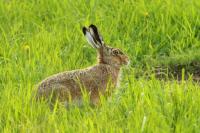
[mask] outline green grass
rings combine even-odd
[[[109,1],[97,0],[86,1],[80,0],[75,1],[69,0],[1,0],[0,3],[0,132],[105,132],[200,132],[200,86],[190,81],[159,81],[152,76],[148,81],[142,78],[136,79],[134,75],[138,67],[155,64],[163,64],[168,65],[172,63],[180,63],[184,64],[193,61],[199,61],[200,57],[199,51],[200,47],[200,2],[196,0],[159,0],[155,1],[143,0],[119,0]],[[40,102],[35,102],[32,98],[36,84],[46,77],[52,74],[63,71],[87,67],[96,63],[96,53],[94,49],[89,46],[84,37],[81,30],[82,26],[92,24],[97,25],[104,37],[105,42],[114,47],[119,47],[128,54],[131,60],[131,65],[128,69],[124,69],[121,85],[117,91],[107,100],[102,97],[102,105],[95,108],[88,105],[87,102],[81,107],[73,107],[66,109],[60,106],[51,111],[46,103]]]

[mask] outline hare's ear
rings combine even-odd
[[[95,25],[91,24],[89,27],[89,30],[95,40],[97,41],[98,45],[103,46],[104,44],[103,38]]]
[[[82,30],[86,38],[89,43],[89,45],[90,43],[92,47],[95,48],[99,48],[99,46],[96,39],[94,37],[91,33],[90,30],[85,27],[83,27]]]

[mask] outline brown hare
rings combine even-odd
[[[91,103],[95,105],[98,104],[100,95],[105,95],[108,89],[115,87],[118,83],[119,73],[120,75],[120,69],[123,65],[127,65],[129,62],[128,56],[123,53],[120,49],[107,46],[104,42],[103,39],[95,25],[91,25],[87,28],[84,26],[82,30],[84,34],[91,46],[97,50],[98,54],[98,64],[84,69],[64,72],[56,74],[45,79],[40,83],[38,89],[37,94],[37,98],[42,98],[47,99],[51,97],[52,100],[58,99],[58,101],[63,102],[79,100],[80,101],[82,97],[82,87],[88,93]],[[113,87],[109,87],[108,84],[112,84]]]

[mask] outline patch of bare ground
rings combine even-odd
[[[179,81],[183,79],[186,80],[192,79],[193,81],[198,82],[200,83],[200,62],[192,62],[188,64],[176,64],[170,65],[166,67],[167,66],[159,66],[155,67],[153,71],[155,72],[155,74],[156,78],[161,79],[167,79],[165,78],[172,79],[179,80]]]
[[[162,65],[156,66],[151,68],[151,70],[144,73],[144,71],[139,71],[134,74],[136,74],[136,78],[138,78],[142,76],[148,79],[151,76],[149,75],[155,74],[155,76],[157,79],[164,80],[176,80],[180,81],[184,79],[185,80],[194,80],[192,81],[200,83],[200,62],[193,61],[193,62],[186,64],[172,64],[165,66],[167,65]]]

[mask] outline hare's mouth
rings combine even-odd
[[[130,60],[128,60],[126,64],[128,67],[130,64]]]
[[[130,66],[130,60],[128,60],[124,62],[124,65],[128,66],[129,64]]]
[[[128,57],[126,57],[123,62],[124,65],[129,65],[130,63],[130,61]]]

